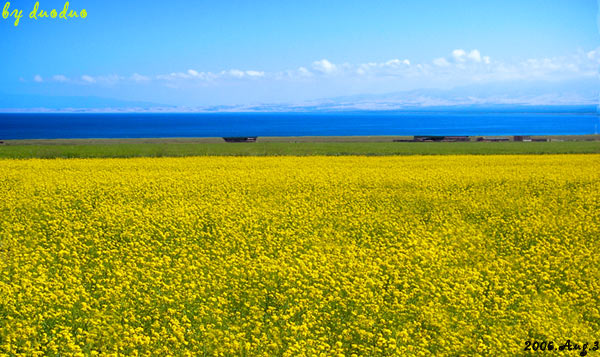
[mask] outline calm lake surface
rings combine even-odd
[[[532,113],[513,111],[489,112],[478,111],[399,112],[287,113],[229,113],[135,114],[131,113],[115,114],[0,114],[0,140],[21,139],[92,138],[136,138],[191,137],[255,136],[332,136],[377,135],[563,135],[594,134],[599,130],[599,117],[595,111],[563,112],[544,111]]]

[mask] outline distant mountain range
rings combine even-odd
[[[165,105],[140,101],[131,101],[93,97],[65,97],[0,95],[0,111],[17,111],[32,112],[36,111],[59,112],[304,112],[405,110],[423,110],[437,108],[471,108],[497,106],[503,107],[512,106],[563,106],[567,105],[590,106],[599,105],[600,80],[580,80],[578,81],[544,82],[511,82],[471,85],[447,89],[422,89],[380,94],[367,94],[318,99],[297,103],[271,103],[247,105],[181,106]],[[26,103],[36,103],[35,106]]]
[[[156,107],[175,108],[171,106],[167,106],[143,101],[131,101],[90,96],[55,96],[33,95],[0,95],[0,111],[23,111],[27,112],[38,111],[46,111],[50,112],[59,111],[71,111],[75,112],[88,111],[122,110],[125,111],[135,109],[144,109]]]
[[[216,111],[222,110],[235,111],[317,111],[392,110],[423,109],[439,107],[524,106],[575,105],[591,106],[599,104],[600,82],[595,80],[590,81],[562,82],[535,82],[517,83],[513,82],[464,86],[446,90],[442,89],[422,89],[392,93],[355,95],[316,100],[298,104],[273,104],[246,106],[213,107],[209,109]]]

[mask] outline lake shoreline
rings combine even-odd
[[[172,138],[92,138],[70,139],[28,139],[0,140],[5,146],[24,145],[108,145],[131,144],[209,144],[226,143],[222,137],[176,137]],[[328,142],[353,143],[394,142],[394,140],[411,140],[414,136],[380,136],[273,136],[257,137],[256,143],[268,143],[273,142],[280,143],[330,143]],[[587,135],[530,135],[531,139],[545,139],[549,142],[597,141],[600,141],[600,134],[591,134]],[[496,135],[492,136],[478,135],[473,136],[469,136],[469,142],[476,142],[479,137],[485,138],[490,137],[502,139],[508,139],[509,142],[514,142],[514,136],[510,135]]]

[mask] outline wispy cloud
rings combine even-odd
[[[73,81],[63,75],[54,75],[51,79],[56,82],[62,82],[90,84],[115,85],[122,82],[136,83],[140,84],[156,82],[172,87],[176,87],[198,83],[204,85],[216,85],[225,81],[251,81],[255,80],[286,81],[330,81],[360,79],[407,79],[449,81],[459,84],[469,82],[530,79],[539,80],[553,80],[597,77],[600,61],[600,48],[585,52],[583,51],[569,56],[525,59],[520,61],[506,61],[496,60],[476,49],[465,50],[460,48],[452,51],[445,56],[436,58],[429,62],[414,63],[409,59],[396,58],[384,61],[354,64],[346,63],[335,63],[325,58],[313,62],[308,66],[303,66],[290,70],[273,72],[256,70],[229,69],[218,72],[201,71],[194,69],[166,74],[148,75],[137,73],[127,76],[112,75],[102,76],[81,75],[78,80]],[[33,80],[40,83],[44,81],[41,75],[36,75]]]
[[[34,81],[38,83],[44,82],[43,81],[43,80],[42,76],[38,75],[35,75],[34,77]]]
[[[452,57],[454,58],[455,62],[462,63],[469,61],[473,62],[478,63],[482,62],[482,57],[480,51],[476,49],[474,49],[467,53],[465,50],[461,49],[455,49],[452,53]],[[488,59],[487,63],[489,63],[489,57],[485,57]]]
[[[542,80],[554,80],[584,78],[594,76],[600,63],[600,58],[595,50],[585,53],[579,53],[568,56],[545,58],[532,58],[514,62],[507,62],[493,59],[489,56],[482,55],[479,50],[475,49],[468,51],[461,49],[454,49],[449,56],[437,58],[432,61],[433,68],[429,68],[426,64],[423,72],[432,75],[451,78],[466,81],[473,80],[477,81],[486,80],[494,81],[499,80],[525,80],[529,79]]]
[[[91,76],[87,75],[82,75],[81,77],[82,81],[89,83],[96,83],[96,79]]]
[[[68,80],[68,78],[67,77],[63,75],[57,74],[52,77],[53,81],[58,82],[67,82]]]
[[[252,70],[243,71],[236,69],[232,69],[228,71],[223,71],[220,73],[220,77],[246,78],[252,78],[263,77],[265,74],[265,72]]]
[[[129,77],[125,77],[114,74],[110,74],[112,75],[100,76],[82,75],[81,78],[82,83],[87,84],[98,84],[108,86],[112,86],[124,81],[129,80],[137,82],[143,82],[144,75],[135,74]]]
[[[307,68],[303,67],[299,67],[296,72],[302,77],[311,77],[313,75]]]
[[[433,60],[433,64],[440,67],[446,67],[450,66],[450,62],[445,58],[441,57],[442,58],[437,58]]]
[[[246,71],[246,75],[250,77],[263,77],[265,73],[260,71],[256,71],[250,70],[251,71]]]
[[[129,78],[135,82],[145,82],[150,81],[150,77],[138,74],[139,73],[135,73]]]
[[[338,70],[338,66],[337,66],[326,59],[324,59],[317,61],[313,62],[312,67],[315,71],[320,72],[326,74],[330,74],[334,73]]]
[[[407,59],[399,60],[401,59],[393,59],[385,62],[372,62],[358,65],[355,69],[353,66],[347,66],[347,68],[354,70],[356,74],[363,76],[380,76],[389,76],[400,75],[404,74],[408,75],[408,71],[411,67],[411,62]]]
[[[223,79],[232,78],[237,79],[250,78],[259,78],[265,76],[265,72],[261,71],[251,70],[242,71],[244,70],[235,69],[225,70],[218,73],[206,72],[200,72],[194,69],[190,69],[185,72],[175,72],[168,74],[163,74],[155,76],[156,80],[173,82],[174,81],[188,80],[205,81],[213,81],[219,79]]]

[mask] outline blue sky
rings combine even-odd
[[[69,8],[76,10],[87,9],[87,19],[46,19],[34,21],[27,18],[35,0],[11,0],[10,9],[22,9],[25,16],[16,28],[12,19],[0,19],[0,94],[9,95],[62,96],[93,96],[180,106],[290,102],[306,101],[318,98],[412,90],[422,88],[444,88],[492,82],[547,81],[596,81],[600,57],[600,37],[597,18],[599,3],[595,0],[495,0],[317,1],[180,1],[161,2],[133,0],[123,1],[73,0]],[[63,9],[64,1],[40,1],[40,9]]]

